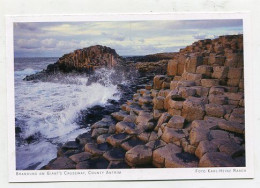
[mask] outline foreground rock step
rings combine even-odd
[[[233,36],[223,36],[213,40],[203,40],[196,42],[177,53],[168,62],[167,73],[154,76],[152,85],[144,86],[135,93],[132,99],[123,104],[120,111],[114,113],[91,126],[91,132],[83,134],[77,137],[75,142],[69,142],[62,146],[58,153],[58,157],[50,162],[44,169],[69,169],[118,168],[182,168],[205,167],[232,167],[245,166],[245,132],[243,72],[243,36],[238,34]]]

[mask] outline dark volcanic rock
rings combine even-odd
[[[126,62],[127,61],[138,62],[154,62],[162,60],[168,60],[173,58],[176,53],[174,52],[172,53],[160,53],[147,55],[143,56],[139,56],[125,57]]]
[[[119,64],[125,61],[117,54],[115,50],[105,46],[97,45],[96,46],[92,46],[85,48],[76,50],[73,52],[66,54],[59,58],[57,62],[53,64],[48,64],[47,69],[35,74],[27,76],[23,79],[28,81],[30,80],[41,79],[41,78],[50,74],[56,74],[57,72],[68,73],[73,71],[80,72],[90,72],[100,67],[107,67],[111,68],[118,64]]]
[[[47,67],[47,71],[52,71],[50,72],[57,70],[57,69],[63,72],[71,72],[72,70],[83,71],[90,71],[95,69],[100,66],[105,67],[112,67],[122,61],[121,57],[117,54],[115,50],[105,46],[97,45],[96,46],[92,46],[87,48],[79,49],[71,53],[63,55],[55,64],[52,64]]]

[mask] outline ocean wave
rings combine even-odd
[[[24,169],[31,165],[42,166],[47,161],[51,160],[54,149],[50,149],[50,154],[47,153],[43,161],[39,148],[44,147],[56,148],[58,144],[63,143],[67,141],[74,140],[76,136],[89,130],[87,127],[83,128],[77,123],[77,119],[80,115],[80,112],[96,105],[105,106],[108,102],[109,99],[116,100],[120,100],[120,92],[115,84],[108,80],[110,78],[104,75],[109,75],[111,70],[106,70],[103,73],[103,80],[98,80],[89,84],[87,84],[89,77],[77,75],[58,76],[56,81],[50,82],[41,82],[25,81],[17,78],[15,84],[15,108],[16,122],[19,122],[19,126],[22,130],[19,136],[24,143],[17,143],[17,160],[28,160],[32,163],[26,162],[17,164],[17,169]],[[17,71],[16,73],[21,79],[21,75],[35,72],[31,69],[27,69],[21,72]],[[34,138],[30,144],[25,140],[29,138]]]
[[[17,77],[21,78],[22,76],[22,78],[26,76],[27,75],[35,74],[36,73],[40,71],[41,70],[36,70],[31,68],[27,68],[22,70],[16,71],[14,73],[16,78]]]

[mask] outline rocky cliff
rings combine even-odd
[[[73,70],[84,71],[82,70],[90,71],[88,70],[93,70],[99,67],[110,67],[110,68],[116,65],[122,61],[122,58],[117,54],[115,50],[105,46],[97,45],[96,46],[92,46],[87,48],[79,49],[71,53],[63,55],[54,65],[49,65],[46,69],[50,71],[57,68],[62,71],[65,72],[69,72]]]
[[[53,64],[47,65],[47,69],[33,75],[30,75],[25,78],[25,80],[41,79],[41,78],[46,76],[46,75],[58,72],[66,73],[74,71],[79,72],[90,72],[98,68],[102,67],[106,67],[111,68],[125,61],[117,54],[115,50],[105,46],[97,45],[95,46],[91,46],[86,48],[75,50],[75,51],[68,54],[66,54],[59,58],[57,62]]]
[[[168,62],[167,69],[167,74],[154,76],[153,85],[146,85],[145,88],[139,90],[133,95],[133,99],[128,101],[121,106],[121,111],[112,113],[110,117],[106,117],[91,126],[91,132],[80,135],[73,141],[64,144],[59,150],[56,158],[49,163],[44,169],[78,169],[155,167],[162,168],[209,167],[232,167],[245,166],[245,139],[244,98],[243,53],[243,35],[235,35],[231,36],[222,36],[213,40],[201,40],[183,49]]]

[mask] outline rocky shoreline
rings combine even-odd
[[[130,66],[137,66],[144,72],[151,70],[158,70],[157,75],[154,76],[152,84],[147,84],[133,95],[132,99],[127,101],[122,105],[120,110],[91,125],[91,131],[78,136],[75,140],[66,143],[57,151],[57,157],[42,168],[50,170],[57,169],[97,169],[130,168],[164,168],[209,167],[234,167],[245,166],[245,137],[243,65],[243,35],[234,35],[230,36],[224,36],[211,40],[207,39],[196,42],[177,53],[169,60],[143,63],[135,63]]]

